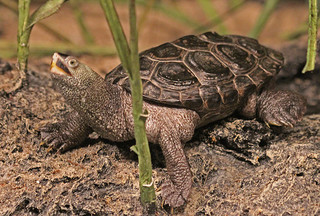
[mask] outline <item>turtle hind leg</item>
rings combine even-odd
[[[257,99],[257,116],[261,119],[268,124],[279,126],[286,126],[293,127],[297,121],[301,120],[306,110],[306,100],[300,95],[296,93],[290,91],[276,90],[266,90],[261,93]]]

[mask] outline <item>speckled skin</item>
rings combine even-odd
[[[79,144],[93,131],[97,132],[101,137],[114,141],[125,141],[134,139],[134,133],[132,113],[132,106],[131,95],[123,88],[118,85],[109,83],[87,66],[78,62],[74,57],[55,53],[53,57],[52,72],[52,77],[54,81],[61,93],[74,110],[70,115],[63,123],[56,125],[49,125],[42,129],[42,135],[52,148],[60,152],[64,152],[73,147]],[[189,109],[169,107],[159,104],[152,104],[144,101],[144,108],[148,110],[149,116],[146,122],[147,139],[151,142],[160,144],[165,158],[167,169],[170,179],[162,185],[162,197],[166,203],[173,207],[181,206],[187,201],[190,191],[192,183],[192,177],[187,160],[183,150],[183,144],[191,139],[195,130],[201,121],[200,115],[195,111]],[[292,92],[264,90],[261,94],[257,92],[252,93],[242,105],[238,107],[238,111],[247,117],[259,117],[267,123],[282,126],[291,126],[302,117],[305,110],[305,100],[300,96]]]

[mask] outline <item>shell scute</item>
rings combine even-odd
[[[273,59],[269,57],[265,57],[265,58],[260,59],[260,66],[266,71],[267,71],[273,75],[277,74],[277,72],[281,69],[282,65],[282,64],[278,62],[273,60]]]
[[[152,48],[148,50],[141,53],[141,56],[150,56],[151,58],[168,61],[169,60],[173,59],[177,60],[182,58],[182,56],[183,50],[177,47],[170,43],[166,43],[154,48]]]
[[[159,88],[156,84],[155,86],[152,82],[145,80],[142,79],[143,85],[143,95],[147,97],[155,97],[159,98],[161,94],[161,88]]]
[[[258,57],[262,57],[266,55],[266,53],[265,48],[260,45],[256,39],[244,37],[241,37],[237,36],[239,37],[238,41],[239,45],[240,45],[245,48],[249,51],[254,55]]]
[[[163,87],[167,88],[171,88],[175,89],[175,87],[178,87],[187,88],[198,82],[197,78],[196,78],[190,70],[182,63],[175,62],[171,62],[167,63],[162,62],[157,65],[157,66],[155,70],[153,78],[162,84]]]
[[[123,65],[120,65],[115,68],[111,72],[106,75],[106,80],[111,83],[113,84],[122,85],[119,83],[123,83],[123,80],[127,79],[128,76],[127,75],[125,71],[122,66]]]
[[[208,52],[199,52],[195,51],[197,52],[190,52],[186,55],[185,59],[185,63],[194,71],[198,71],[197,75],[200,79],[200,82],[204,85],[216,83],[225,80],[231,80],[234,76],[233,74],[228,67],[224,66],[217,58],[210,53]]]
[[[198,87],[196,88],[190,89],[181,92],[181,96],[180,100],[184,107],[192,107],[197,110],[200,110],[202,107],[203,103],[201,98],[199,94],[199,89]]]
[[[141,58],[140,56],[140,69],[141,71],[145,71],[147,70],[151,71],[153,66],[154,61],[153,61],[150,59],[146,57],[142,56]]]
[[[235,45],[227,44],[216,45],[216,49],[219,54],[219,56],[222,60],[222,61],[227,63],[228,65],[234,72],[237,75],[246,73],[256,65],[256,59],[254,56],[243,49]]]
[[[235,81],[236,89],[237,89],[240,96],[241,97],[245,97],[251,92],[258,87],[256,85],[248,76],[244,75],[243,76],[239,76],[235,77]]]
[[[219,111],[220,109],[221,99],[222,101],[221,96],[216,88],[206,85],[204,85],[199,88],[201,98],[202,98],[204,105],[204,109],[207,110],[212,110]]]
[[[187,35],[189,36],[185,36],[174,41],[172,43],[177,45],[181,47],[186,49],[199,50],[208,50],[208,48],[210,45],[211,44],[207,42],[199,39],[197,36],[193,35]]]
[[[274,60],[276,61],[282,66],[284,62],[284,58],[282,54],[283,53],[278,52],[278,51],[267,48],[268,55]]]
[[[232,39],[231,38],[226,36],[222,36],[218,34],[215,32],[206,32],[204,33],[199,35],[199,39],[200,38],[204,40],[216,43],[232,43]]]
[[[266,73],[262,68],[258,67],[258,68],[252,71],[249,75],[250,77],[253,81],[257,87],[258,88],[264,84],[266,82],[270,81],[272,79],[273,75],[274,74],[268,73]]]
[[[219,92],[221,96],[222,100],[222,103],[231,106],[235,104],[237,104],[239,96],[238,92],[236,89],[234,84],[232,80],[230,82],[226,83],[222,83],[218,85]]]
[[[161,95],[159,99],[165,103],[177,103],[177,101],[180,101],[180,93],[179,91],[175,91],[167,89],[163,89],[161,93]]]

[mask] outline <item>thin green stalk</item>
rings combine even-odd
[[[16,1],[8,0],[0,0],[0,4],[6,8],[10,10],[16,14],[18,14],[17,3]]]
[[[26,72],[28,68],[29,46],[29,40],[32,28],[36,23],[45,18],[55,13],[66,0],[48,0],[34,12],[29,17],[30,4],[31,0],[18,0],[18,32],[17,37],[18,45],[17,52],[18,62],[17,66],[20,73],[20,78],[10,92],[12,92],[22,87],[26,80]]]
[[[52,28],[44,23],[40,22],[39,21],[38,26],[41,28],[46,31],[51,35],[53,36],[60,41],[68,43],[72,43],[72,41],[68,39],[68,38],[61,34],[57,31]],[[11,11],[18,16],[17,2],[10,0],[0,0],[0,5],[4,6],[5,7]]]
[[[227,34],[227,28],[223,25],[223,21],[221,17],[218,13],[218,12],[212,3],[212,1],[210,0],[197,0],[198,2],[198,3],[208,19],[209,20],[210,20],[214,23],[220,23],[217,25],[217,29],[219,33],[223,34]]]
[[[307,59],[306,64],[303,69],[302,73],[306,73],[305,72],[314,70],[315,66],[316,53],[317,49],[317,23],[318,19],[317,16],[318,14],[317,9],[318,11],[317,4],[317,0],[309,0],[309,21],[308,38],[308,42]]]
[[[68,43],[72,44],[73,43],[72,40],[71,40],[65,36],[49,26],[44,23],[40,22],[38,23],[37,24],[37,25],[49,34],[54,37],[58,40],[62,42]]]
[[[133,115],[134,117],[136,145],[139,153],[138,155],[139,163],[139,180],[141,199],[142,204],[150,204],[155,203],[155,193],[152,176],[152,169],[151,156],[145,129],[145,123],[147,115],[147,112],[143,113],[142,107],[143,105],[143,100],[142,96],[143,92],[141,79],[140,76],[139,55],[138,50],[138,34],[136,26],[136,19],[135,0],[130,0],[129,10],[130,18],[130,35],[131,67],[132,65],[131,71],[132,75],[131,82],[132,95],[133,103]]]
[[[132,149],[138,154],[139,164],[139,179],[141,202],[149,209],[155,202],[155,192],[152,177],[152,170],[151,157],[146,134],[145,127],[145,122],[147,117],[147,113],[142,111],[143,106],[142,89],[142,84],[140,76],[138,48],[138,36],[136,24],[135,0],[130,0],[129,3],[130,27],[130,48],[126,39],[112,0],[100,0],[103,9],[115,42],[123,66],[129,75],[132,94],[132,100],[134,124],[134,129],[136,144]]]
[[[177,7],[171,6],[168,4],[165,5],[165,4],[158,0],[154,6],[154,9],[159,11],[176,20],[184,24],[193,28],[198,28],[202,26],[203,25],[183,12]]]
[[[80,8],[79,7],[80,5],[79,0],[75,1],[76,0],[73,0],[69,1],[72,8],[72,10],[77,22],[78,22],[78,26],[79,26],[84,39],[87,44],[94,44],[94,39],[92,35],[88,29],[86,24],[85,23],[83,18],[83,14]]]
[[[230,0],[229,3],[229,7],[231,7],[232,8],[237,6],[238,5],[244,3],[242,2],[246,0]]]
[[[244,0],[238,0],[236,3],[238,4],[233,4],[230,9],[229,9],[220,16],[221,19],[220,20],[216,20],[215,18],[211,20],[202,26],[193,30],[194,33],[199,33],[209,30],[207,29],[212,29],[214,27],[219,25],[228,18],[232,16],[229,16],[229,15],[237,10],[247,2]]]
[[[148,16],[152,10],[153,7],[155,3],[155,0],[149,0],[147,4],[144,7],[144,9],[142,13],[138,22],[138,32],[141,32],[142,28],[144,24],[147,19]]]
[[[280,0],[266,0],[262,11],[254,27],[249,34],[249,36],[254,38],[258,38],[266,24],[270,16],[273,12],[277,5],[279,1]]]
[[[114,5],[112,0],[100,0],[100,3],[104,11],[107,21],[108,24],[113,37],[115,45],[116,46],[119,57],[124,68],[126,69],[130,67],[130,63],[129,59],[130,55],[130,50],[124,33],[117,13],[116,12]]]
[[[17,52],[18,62],[17,66],[19,73],[20,77],[19,78],[15,83],[14,87],[8,91],[8,93],[13,92],[17,89],[21,88],[26,82],[27,79],[26,74],[28,64],[29,48],[29,44],[28,44],[31,31],[31,28],[27,29],[28,20],[29,16],[30,0],[19,0],[18,5],[19,14],[18,19],[18,30],[17,39],[18,45]]]
[[[19,14],[18,25],[18,70],[21,71],[21,79],[24,80],[25,78],[25,73],[27,70],[27,66],[29,51],[29,40],[31,29],[32,28],[27,28],[28,21],[29,15],[30,1],[32,0],[19,0],[18,5]]]
[[[304,35],[308,32],[309,27],[308,23],[309,24],[307,20],[306,22],[305,22],[292,31],[290,32],[284,33],[282,36],[283,39],[288,40],[293,40],[298,38]],[[319,29],[320,23],[320,19],[318,14],[318,22],[317,26]]]
[[[196,20],[192,18],[187,14],[180,10],[174,3],[170,5],[170,4],[163,3],[162,1],[155,1],[155,4],[153,5],[153,9],[162,13],[169,17],[170,17],[181,23],[193,28],[199,28],[204,27],[201,23]],[[137,0],[137,4],[144,5],[142,6],[146,6],[148,5],[150,0],[146,1],[147,0]],[[123,3],[127,3],[129,1],[127,0],[117,0],[117,2]]]
[[[53,55],[51,54],[55,52],[58,50],[63,53],[72,53],[72,55],[82,55],[84,54],[98,56],[115,56],[117,53],[115,49],[113,48],[107,48],[97,45],[83,45],[81,46],[68,43],[56,43],[52,44],[33,44],[30,48],[29,50],[29,54],[34,57],[51,56]],[[10,58],[17,57],[17,56],[16,47],[17,49],[16,43],[8,41],[2,40],[0,40],[0,58]]]

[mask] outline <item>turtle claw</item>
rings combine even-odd
[[[265,118],[265,120],[268,125],[283,126],[290,127],[292,128],[294,124],[295,124],[297,120],[293,119],[290,115],[291,114],[287,113],[280,109],[281,110],[275,111],[274,112],[274,113],[267,114]]]
[[[293,127],[296,123],[301,120],[306,110],[306,103],[305,99],[301,96],[295,93],[287,91],[267,91],[262,93],[259,100],[258,109],[259,117],[264,120],[267,124],[279,126]]]
[[[88,136],[93,130],[87,125],[86,125],[84,121],[79,114],[75,110],[67,115],[64,122],[56,123],[49,124],[40,129],[40,133],[45,143],[49,146],[47,151],[50,152],[63,153],[69,150],[82,143]]]
[[[45,145],[45,144],[49,146],[47,150],[47,154],[48,153],[52,152],[61,153],[59,150],[63,144],[63,140],[60,134],[60,129],[59,124],[55,123],[47,125],[46,126],[40,129],[40,133],[43,140],[43,145]]]
[[[47,151],[47,153],[54,153],[61,154],[65,152],[78,144],[80,144],[75,142],[66,135],[69,135],[65,133],[60,127],[56,127],[57,128],[53,129],[54,127],[48,126],[50,127],[45,127],[41,133],[40,133],[44,143],[48,146]],[[52,129],[51,132],[47,130],[49,129],[48,128]]]
[[[164,203],[164,204],[168,204],[171,207],[178,207],[182,205],[186,202],[187,197],[184,197],[184,195],[183,191],[177,189],[174,185],[170,180],[168,180],[164,182],[161,187],[161,193]]]

